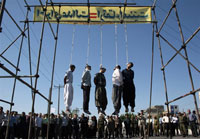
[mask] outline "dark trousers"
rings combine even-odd
[[[129,84],[131,85],[127,84],[124,84],[123,91],[123,96],[124,106],[127,107],[128,107],[129,104],[133,109],[135,106],[135,88],[134,84]]]
[[[131,135],[130,132],[130,126],[125,126],[126,134],[127,137]]]
[[[38,139],[38,138],[40,135],[41,128],[40,127],[36,127],[35,130],[35,138]]]
[[[114,107],[114,108],[116,111],[120,111],[121,105],[121,97],[122,91],[123,91],[121,86],[113,85],[112,94],[112,99]]]
[[[195,137],[197,137],[198,136],[196,123],[195,122],[191,122],[190,120],[190,126],[192,131],[192,135]]]
[[[83,108],[84,112],[85,110],[89,110],[89,106],[90,94],[90,86],[84,86],[83,91]]]

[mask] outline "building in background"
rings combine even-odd
[[[164,112],[164,105],[154,105],[156,106],[152,106],[151,109],[151,114],[153,117],[161,114]],[[144,111],[147,115],[148,114],[150,109],[149,108]]]
[[[178,114],[179,112],[179,106],[177,105],[169,105],[169,113],[174,114]]]

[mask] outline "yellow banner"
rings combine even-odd
[[[62,7],[56,6],[55,5],[53,10],[52,6],[48,6],[47,9],[47,15],[49,22],[57,22],[56,17],[60,19],[60,23],[71,24],[88,24],[88,22],[91,24],[106,24],[121,23],[122,21],[128,23],[149,23],[152,21],[151,14],[151,7],[125,7],[125,11],[123,7],[109,7],[91,6],[88,10],[88,6],[60,6]],[[45,12],[43,11],[42,7],[35,7],[34,12],[34,21],[37,22],[43,22]],[[48,19],[44,20],[47,21],[47,20]]]

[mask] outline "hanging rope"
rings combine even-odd
[[[71,55],[70,62],[70,66],[72,63],[73,53],[74,47],[74,43],[75,29],[75,23],[73,27],[72,41]]]
[[[118,45],[117,40],[118,42],[117,33],[117,24],[115,22],[115,40],[116,54],[116,65],[118,65]]]
[[[127,64],[129,59],[127,58],[129,58],[128,55],[128,41],[127,28],[127,24],[125,22],[124,26],[125,34],[125,40],[126,54],[126,62]]]
[[[89,23],[88,30],[88,43],[87,54],[86,63],[87,65],[89,61],[90,47],[90,25]]]
[[[100,48],[101,46],[100,55],[100,67],[102,67],[103,61],[103,57],[102,59],[103,55],[102,52],[103,54],[103,39],[102,28],[102,24],[100,25],[100,29],[101,35],[100,33],[101,37],[100,35],[101,39],[101,44]]]

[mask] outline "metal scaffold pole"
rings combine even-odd
[[[1,7],[0,12],[0,32],[2,32],[2,28],[1,25],[2,21],[5,8],[6,0],[2,0],[2,2],[0,4]]]

